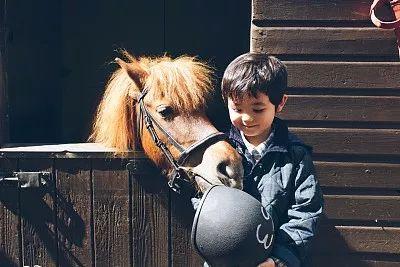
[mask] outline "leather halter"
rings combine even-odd
[[[169,132],[160,125],[157,121],[148,111],[143,100],[148,92],[148,88],[145,88],[138,99],[140,113],[138,117],[138,126],[139,124],[138,135],[141,131],[141,122],[145,122],[144,123],[152,138],[156,146],[159,147],[173,168],[173,173],[168,183],[169,187],[174,191],[180,194],[184,184],[191,184],[195,177],[199,177],[211,185],[213,185],[212,183],[202,176],[183,166],[189,155],[194,151],[203,146],[217,142],[217,141],[226,140],[226,135],[221,132],[217,132],[213,133],[185,148],[175,140]],[[166,136],[169,143],[171,144],[181,153],[178,159],[176,160],[164,142],[159,137],[155,129],[154,124],[162,134]]]

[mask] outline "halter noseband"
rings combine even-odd
[[[207,144],[211,144],[221,140],[226,140],[226,135],[221,132],[217,132],[213,133],[185,148],[174,139],[170,133],[159,124],[155,118],[153,118],[146,108],[143,100],[148,92],[148,88],[145,88],[138,99],[140,113],[138,117],[138,126],[139,124],[138,134],[142,131],[140,122],[144,122],[144,123],[152,138],[156,146],[159,147],[173,168],[173,172],[172,176],[168,182],[169,187],[175,192],[180,193],[183,186],[191,182],[195,177],[199,177],[211,185],[213,185],[212,183],[202,176],[182,166],[192,152],[198,149],[198,148]],[[158,136],[155,130],[154,125],[166,136],[169,143],[171,144],[181,153],[177,161],[175,160],[172,154],[166,145]]]

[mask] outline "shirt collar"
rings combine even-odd
[[[241,131],[240,133],[245,146],[250,153],[250,154],[255,155],[253,154],[257,153],[261,155],[262,155],[266,148],[266,143],[267,145],[269,138],[270,140],[270,136],[269,135],[268,139],[259,144],[260,145],[255,146],[248,141],[245,136],[243,132]]]

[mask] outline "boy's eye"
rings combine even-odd
[[[254,109],[253,111],[256,113],[260,113],[264,111],[266,109]]]

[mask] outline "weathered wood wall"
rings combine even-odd
[[[77,145],[49,146],[42,146],[0,150],[0,172],[27,171],[50,171],[52,176],[42,188],[19,189],[15,183],[0,183],[0,266],[98,266],[202,266],[202,261],[193,250],[190,243],[190,227],[192,220],[193,210],[188,199],[182,199],[170,191],[163,177],[159,177],[159,172],[141,152],[132,153],[130,159],[113,158],[111,153],[99,152],[96,146],[84,145],[93,148],[98,152],[83,152]],[[129,160],[134,161],[136,171],[128,172],[125,167]]]
[[[326,217],[322,223],[314,254],[315,266],[400,266],[400,195],[400,64],[398,58],[394,32],[375,29],[369,19],[369,6],[372,1],[358,0],[309,1],[301,0],[254,0],[253,5],[251,33],[251,50],[273,54],[284,60],[289,72],[289,98],[287,106],[281,116],[288,121],[293,131],[314,148],[314,160],[325,197]]]

